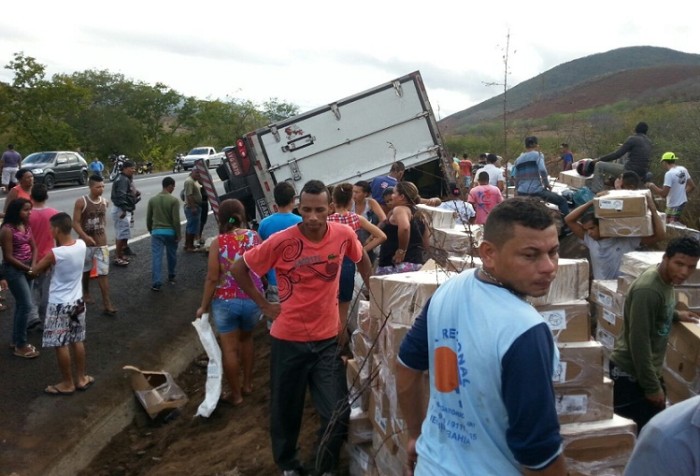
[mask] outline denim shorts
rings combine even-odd
[[[248,332],[252,331],[255,326],[260,319],[261,313],[259,308],[252,299],[241,299],[237,298],[231,299],[222,299],[216,298],[212,301],[211,310],[217,329],[221,334],[240,330]]]

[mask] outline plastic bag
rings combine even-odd
[[[207,378],[205,390],[205,398],[198,408],[196,416],[209,417],[216,407],[220,397],[222,389],[222,354],[209,320],[209,314],[205,312],[200,319],[195,319],[192,323],[198,334],[204,349],[208,356],[209,360],[207,368]]]

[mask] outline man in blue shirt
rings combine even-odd
[[[397,394],[409,437],[407,447],[409,474],[424,475],[433,474],[452,475],[471,474],[564,476],[566,472],[552,380],[558,354],[550,331],[540,314],[525,300],[526,296],[542,296],[547,293],[557,271],[559,245],[556,228],[551,212],[542,202],[524,197],[517,197],[501,203],[492,210],[484,226],[484,240],[479,249],[483,265],[479,270],[465,271],[440,286],[413,325],[401,345],[397,366]],[[422,399],[422,375],[427,369],[430,375],[430,399],[426,416]]]
[[[294,199],[295,195],[295,189],[291,183],[285,181],[277,184],[273,191],[275,202],[277,206],[277,212],[265,218],[261,221],[258,229],[258,233],[263,240],[267,239],[273,234],[300,223],[302,220],[301,216],[292,213],[295,207]],[[274,269],[267,273],[268,286],[266,292],[266,299],[271,302],[279,302],[278,286]]]
[[[90,170],[92,173],[101,177],[103,176],[104,165],[103,164],[97,157],[95,157],[89,166]]]
[[[371,195],[384,209],[386,206],[383,195],[384,190],[390,187],[395,187],[398,182],[402,180],[405,171],[405,167],[403,163],[399,161],[393,163],[390,169],[390,173],[387,175],[377,177],[372,180],[371,185]]]
[[[515,180],[517,194],[521,196],[536,196],[556,205],[564,216],[569,213],[569,208],[568,203],[564,197],[551,191],[551,186],[548,179],[548,174],[544,162],[544,156],[539,150],[538,139],[534,136],[530,136],[525,138],[525,145],[526,151],[519,156],[514,163],[512,176]]]

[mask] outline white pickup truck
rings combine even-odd
[[[192,169],[198,159],[203,159],[207,167],[207,168],[218,167],[223,161],[225,157],[225,152],[216,152],[215,148],[210,146],[200,146],[194,148],[182,159],[182,163],[184,170]]]

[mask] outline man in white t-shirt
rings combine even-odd
[[[498,167],[497,164],[499,158],[496,154],[489,153],[487,156],[487,164],[479,170],[482,171],[488,172],[489,176],[489,184],[498,187],[502,193],[505,187],[505,182],[504,173],[503,169]]]
[[[664,179],[663,188],[660,188],[651,182],[647,183],[647,187],[654,193],[662,197],[666,198],[666,209],[667,223],[680,222],[680,217],[687,202],[687,194],[692,192],[696,187],[688,171],[685,167],[676,164],[677,156],[672,152],[667,152],[662,155],[661,161],[666,169]]]

